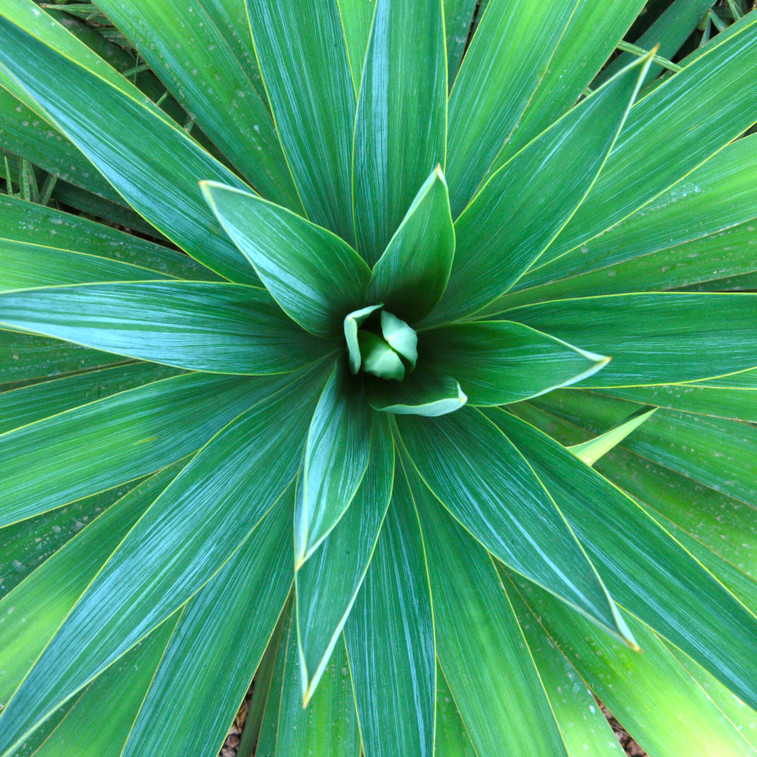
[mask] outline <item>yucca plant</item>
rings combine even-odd
[[[733,0],[730,27],[710,13],[693,49],[690,36],[714,1],[651,3],[623,0],[107,0],[53,17],[30,0],[0,0],[0,134],[9,196],[0,198],[0,543],[3,568],[0,607],[0,755],[69,756],[215,755],[254,678],[243,755],[367,757],[601,757],[622,752],[599,706],[600,700],[652,757],[747,755],[757,748],[757,528],[757,294],[757,258],[757,136],[743,136],[757,119],[757,15]],[[110,22],[119,47],[96,31]]]

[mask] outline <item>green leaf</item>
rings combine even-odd
[[[360,363],[364,371],[386,380],[402,381],[405,375],[405,366],[400,356],[383,339],[368,331],[359,331],[357,335],[358,344],[361,358]]]
[[[360,349],[360,341],[358,336],[359,328],[372,313],[380,309],[383,305],[379,304],[362,308],[350,313],[344,318],[343,325],[345,339],[348,349],[348,358],[350,370],[353,375],[358,373],[362,364],[362,357]]]
[[[651,58],[647,57],[634,63],[574,108],[524,148],[492,176],[455,223],[457,242],[455,258],[445,296],[429,320],[436,322],[453,320],[476,312],[505,292],[538,260],[576,211],[596,180],[622,128]]]
[[[334,369],[320,397],[311,421],[306,444],[303,470],[298,486],[298,500],[295,521],[295,565],[298,569],[311,555],[337,524],[351,504],[365,474],[370,458],[372,414],[341,360]]]
[[[161,660],[121,755],[168,754],[216,754],[224,740],[271,637],[290,590],[293,571],[291,563],[281,560],[291,540],[292,509],[277,506],[210,582],[187,603]],[[174,711],[171,704],[185,699],[179,711]],[[219,607],[227,606],[223,618],[219,618]],[[192,696],[185,700],[186,693],[192,691]]]
[[[399,383],[380,380],[366,380],[366,398],[370,405],[378,411],[402,415],[416,415],[430,417],[436,417],[456,411],[466,403],[467,397],[456,380],[448,376],[423,369],[419,369]]]
[[[200,147],[181,129],[171,122],[136,90],[129,89],[124,78],[122,88],[102,78],[76,57],[69,57],[51,34],[39,39],[17,26],[26,19],[14,15],[13,20],[0,16],[0,81],[67,136],[96,166],[125,199],[160,231],[198,260],[221,275],[241,282],[255,283],[257,278],[237,249],[221,234],[214,217],[204,201],[197,183],[201,179],[213,179],[242,188],[244,184]],[[37,7],[30,2],[23,13],[34,13]],[[129,140],[123,140],[124,124],[128,124]],[[78,50],[80,44],[71,36],[71,47]],[[97,102],[99,107],[92,109],[91,102]]]
[[[588,297],[527,305],[507,311],[504,317],[520,322],[586,349],[611,356],[612,360],[604,369],[585,382],[585,386],[606,387],[647,385],[704,379],[754,367],[757,363],[757,343],[755,328],[756,295],[735,293],[723,294],[658,292],[652,293]]]
[[[446,38],[448,81],[448,87],[451,89],[458,72],[465,50],[470,30],[477,8],[477,0],[443,0]]]
[[[129,357],[148,360],[187,369],[219,373],[247,374],[284,373],[312,362],[327,353],[328,344],[315,340],[286,318],[265,290],[233,284],[173,281],[169,282],[132,282],[55,287],[0,294],[0,324],[57,338]]]
[[[629,115],[626,125],[602,173],[586,200],[541,262],[546,263],[586,242],[625,218],[671,187],[754,124],[757,105],[757,69],[741,66],[741,61],[752,55],[757,47],[757,15],[752,19],[748,20],[730,35],[719,35],[694,61],[638,102]],[[715,102],[709,98],[714,91],[719,94]],[[688,129],[679,128],[682,123],[690,124]]]
[[[435,757],[476,757],[476,752],[471,743],[460,714],[456,706],[443,672],[437,663],[436,679],[437,685],[436,714],[435,743]]]
[[[412,489],[424,535],[434,607],[435,633],[438,657],[456,704],[476,752],[484,755],[511,754],[521,757],[537,757],[566,755],[561,736],[533,661],[525,645],[522,633],[489,555],[471,536],[444,511],[425,486],[415,478]]]
[[[221,0],[211,9],[202,0],[162,0],[145,4],[134,0],[123,2],[102,0],[99,7],[113,23],[135,45],[150,68],[177,98],[219,149],[241,173],[261,194],[278,203],[297,210],[301,205],[266,105],[257,92],[246,60],[240,58],[229,29],[224,29],[217,24],[223,20],[229,26],[236,2]]]
[[[398,318],[386,310],[382,310],[380,318],[382,336],[384,340],[398,355],[409,363],[411,369],[415,367],[418,357],[417,348],[418,338],[416,332],[404,321]]]
[[[620,425],[586,442],[568,447],[571,452],[583,462],[590,466],[594,465],[597,461],[621,442],[653,414],[657,410],[654,406],[651,410],[643,408],[635,413],[626,421]]]
[[[300,666],[305,702],[309,700],[318,684],[351,610],[371,559],[391,496],[394,473],[394,450],[388,420],[374,419],[370,462],[353,502],[341,519],[315,552],[298,570],[296,576],[296,603]]]
[[[383,302],[387,310],[406,320],[418,320],[428,314],[441,298],[445,290],[455,251],[455,234],[450,213],[448,189],[441,168],[437,167],[421,188],[383,254],[374,267],[368,290],[368,298]]]
[[[404,474],[398,470],[389,508],[372,561],[345,628],[345,638],[364,750],[370,757],[395,757],[401,755],[432,757],[434,747],[435,659],[433,618],[424,549],[416,512]]]
[[[259,66],[270,102],[277,131],[307,215],[316,224],[332,231],[351,244],[354,240],[351,201],[351,156],[356,99],[337,0],[313,3],[308,0],[297,0],[284,4],[269,0],[246,0],[250,24]]]
[[[3,482],[3,500],[0,506],[0,522],[4,525],[24,519],[153,472],[195,451],[236,416],[280,387],[284,380],[278,377],[253,379],[196,374],[190,374],[151,383],[33,423],[0,436],[0,478]]]
[[[284,311],[305,329],[318,336],[331,336],[341,331],[344,315],[362,305],[371,270],[348,244],[330,232],[311,223],[291,212],[241,191],[213,183],[203,183],[203,192],[223,228],[253,266],[263,282]]]
[[[0,754],[12,749],[43,719],[199,591],[235,553],[273,506],[291,508],[292,481],[300,462],[298,447],[304,440],[306,421],[314,406],[320,383],[310,371],[270,400],[259,402],[216,435],[160,496],[127,535],[82,596],[2,713],[5,727],[0,736]],[[288,455],[281,453],[285,443],[292,445]]]
[[[376,4],[373,0],[337,0],[344,32],[346,46],[349,54],[349,60],[355,91],[359,91],[361,83],[364,63],[370,35],[373,17]]]
[[[574,12],[578,0],[564,0],[555,5],[542,3],[537,0],[524,0],[513,7],[509,0],[490,0],[482,16],[456,79],[449,98],[449,153],[447,173],[452,191],[452,214],[457,217],[473,195],[511,133],[549,65],[550,59]]]
[[[516,442],[562,510],[618,602],[695,659],[753,707],[757,702],[755,663],[757,659],[757,620],[652,518],[621,491],[546,435],[505,412],[497,410],[490,413],[500,427]]]
[[[437,164],[444,166],[446,145],[446,91],[447,77],[442,2],[437,0],[375,0],[376,6],[356,116],[354,156],[354,210],[358,251],[372,265],[379,259],[401,222],[418,191]]]
[[[471,405],[501,405],[524,400],[585,379],[603,368],[610,359],[580,349],[548,335],[517,323],[505,321],[490,321],[453,325],[422,332],[423,362],[441,372],[452,373],[460,382]]]
[[[560,511],[526,460],[496,425],[476,410],[464,409],[439,420],[403,417],[397,419],[402,439],[413,464],[429,489],[463,526],[494,555],[511,567],[546,588],[575,609],[589,617],[610,632],[624,637],[626,630],[614,605],[592,564]]]

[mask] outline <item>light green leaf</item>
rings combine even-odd
[[[590,466],[594,465],[597,461],[621,442],[631,433],[649,418],[658,409],[654,407],[650,409],[643,408],[635,413],[626,421],[612,429],[588,441],[567,448],[583,462]]]
[[[388,420],[374,419],[370,462],[353,502],[337,525],[311,557],[298,570],[296,576],[296,603],[300,666],[305,702],[309,700],[318,684],[351,610],[371,559],[391,496],[394,470],[394,451]]]
[[[415,367],[418,355],[417,350],[418,337],[415,331],[405,322],[386,310],[382,310],[380,318],[381,332],[384,340],[398,355],[409,363],[411,369]]]
[[[433,600],[437,654],[456,704],[476,752],[483,755],[512,754],[521,757],[537,757],[566,755],[562,739],[533,661],[525,644],[521,629],[503,590],[496,570],[487,551],[444,511],[422,482],[413,477],[412,488],[426,547]]]
[[[527,305],[507,311],[505,317],[525,324],[592,351],[612,356],[613,360],[601,371],[585,382],[584,386],[609,387],[657,384],[704,379],[754,367],[757,363],[757,295],[733,293],[725,294],[658,292],[652,293],[588,297]]]
[[[284,4],[270,0],[246,0],[250,24],[259,66],[270,102],[277,131],[307,215],[316,224],[332,231],[351,244],[354,240],[351,202],[351,157],[356,98],[337,0],[326,0],[316,3],[306,0],[296,0]]]
[[[366,286],[370,277],[370,269],[348,244],[330,232],[307,221],[291,212],[241,191],[214,183],[203,183],[203,193],[226,232],[253,266],[263,282],[283,310],[305,329],[318,336],[331,336],[341,331],[344,316],[362,305]]]
[[[362,364],[362,358],[358,334],[359,328],[372,313],[380,309],[383,306],[379,304],[362,308],[350,313],[344,318],[343,325],[345,339],[348,349],[348,357],[350,370],[352,374],[357,374]]]
[[[477,757],[476,752],[471,743],[460,714],[456,706],[443,672],[437,663],[436,679],[437,685],[436,714],[435,743],[434,757]]]
[[[358,332],[357,337],[360,354],[360,363],[364,371],[385,380],[402,381],[405,375],[405,366],[400,356],[383,340],[371,332],[363,330]]]
[[[321,395],[310,423],[305,450],[304,464],[298,487],[298,499],[295,520],[295,566],[299,569],[337,524],[351,504],[365,474],[369,461],[371,442],[372,413],[340,360],[334,369]]]
[[[442,0],[375,0],[376,6],[356,116],[354,155],[354,210],[358,251],[372,265],[379,259],[402,221],[416,194],[436,165],[444,166],[446,147],[446,90],[447,80]]]
[[[538,260],[576,211],[596,180],[622,128],[651,58],[647,57],[638,60],[570,111],[517,154],[493,175],[455,223],[456,251],[449,282],[443,298],[429,320],[437,323],[456,319],[476,312],[505,292]]]
[[[596,571],[564,517],[526,460],[496,425],[475,409],[464,409],[441,419],[397,417],[402,440],[415,467],[425,483],[439,500],[466,529],[494,555],[519,572],[538,583],[612,633],[624,637],[627,632],[614,605]]]
[[[581,381],[599,371],[609,362],[609,358],[582,350],[553,337],[517,323],[505,321],[490,321],[453,325],[422,332],[423,364],[432,366],[438,371],[452,374],[460,381],[471,405],[503,405],[543,394],[561,386],[565,386]]]
[[[422,186],[400,225],[373,270],[368,290],[369,299],[383,302],[388,311],[410,321],[417,320],[428,314],[441,298],[445,290],[455,251],[455,234],[450,213],[448,189],[441,168],[437,167]]]
[[[435,660],[433,617],[424,549],[417,516],[405,476],[398,470],[389,508],[372,561],[345,628],[345,638],[364,750],[371,757],[394,757],[401,755],[432,757],[434,749]]]
[[[265,290],[233,284],[172,281],[168,282],[132,282],[51,287],[0,294],[0,325],[65,340],[128,357],[143,359],[188,369],[219,373],[246,374],[285,373],[312,362],[327,353],[329,344],[315,340],[287,319]]]
[[[337,0],[341,18],[355,91],[359,92],[372,23],[376,3],[372,0]]]
[[[467,397],[456,380],[448,376],[431,371],[420,369],[398,383],[379,380],[366,380],[366,399],[375,410],[401,415],[416,415],[428,417],[436,417],[456,411],[466,403]]]

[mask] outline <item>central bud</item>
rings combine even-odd
[[[417,333],[404,321],[382,309],[383,305],[379,304],[354,311],[344,318],[344,332],[348,349],[350,370],[354,375],[361,371],[388,380],[402,380],[406,372],[414,369],[417,359]]]

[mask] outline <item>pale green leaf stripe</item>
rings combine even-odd
[[[509,583],[508,590],[523,625],[537,625],[534,633],[546,631],[600,698],[649,753],[666,757],[698,754],[752,757],[754,751],[707,695],[690,677],[652,631],[629,615],[628,621],[643,650],[641,654],[625,648],[581,618],[577,618],[543,591],[513,576],[518,591]],[[682,718],[677,722],[670,717],[671,708]],[[528,601],[528,610],[520,598],[518,592]]]
[[[613,295],[561,300],[524,306],[507,311],[505,317],[525,324],[582,347],[611,357],[611,362],[601,371],[585,381],[585,386],[604,387],[646,385],[704,379],[754,367],[757,363],[757,295],[736,293],[723,294],[659,292],[655,293]]]
[[[196,450],[229,421],[278,387],[284,378],[248,378],[190,374],[156,382],[103,399],[20,428],[0,436],[0,477],[3,482],[3,499],[0,508],[0,523],[6,525],[66,504],[154,471]]]
[[[182,104],[212,141],[258,192],[281,205],[297,210],[301,205],[269,113],[254,86],[250,72],[236,54],[232,40],[215,23],[226,15],[224,6],[240,5],[227,1],[217,6],[213,15],[201,0],[158,0],[147,3],[134,0],[101,0],[99,7],[113,23],[140,51],[143,58]],[[246,28],[235,30],[238,36],[248,33]]]
[[[142,483],[112,505],[89,525],[73,537],[32,573],[0,602],[0,612],[3,618],[3,644],[0,650],[0,702],[4,705],[93,578],[128,531],[186,464],[186,458],[164,469]]]
[[[188,369],[219,373],[256,375],[291,371],[322,357],[329,345],[310,336],[289,320],[265,290],[234,284],[172,281],[168,282],[132,282],[51,287],[0,294],[0,325],[61,339],[108,352]]]
[[[293,570],[291,562],[280,559],[291,545],[292,500],[278,504],[214,578],[187,603],[156,672],[122,753],[125,757],[152,754],[217,754],[268,644],[291,587]],[[165,703],[183,700],[183,706],[166,722]],[[218,608],[226,605],[228,610],[219,620]],[[187,691],[192,691],[191,699],[184,701]]]
[[[399,755],[433,757],[434,745],[435,663],[435,644],[430,590],[422,537],[410,491],[404,474],[398,470],[390,505],[372,561],[345,628],[345,638],[364,750],[370,757],[395,757]]]
[[[533,661],[525,645],[522,632],[502,588],[499,577],[488,552],[443,510],[430,492],[415,476],[411,486],[424,536],[434,605],[435,634],[438,658],[472,742],[478,753],[487,755],[512,754],[521,757],[567,756],[561,736]]]
[[[255,283],[258,279],[239,252],[221,233],[211,212],[204,202],[198,184],[200,179],[213,179],[242,188],[244,184],[200,147],[179,127],[170,123],[145,104],[141,94],[127,94],[55,47],[54,39],[33,37],[17,26],[18,20],[2,16],[0,22],[0,82],[11,89],[60,130],[88,157],[126,200],[161,232],[198,260],[221,275],[241,282]],[[129,140],[121,139],[125,122],[129,124]],[[90,107],[93,101],[98,103],[97,110]]]
[[[0,240],[25,243],[74,252],[78,252],[150,269],[167,277],[184,279],[217,280],[217,276],[191,258],[181,253],[88,219],[11,197],[1,195],[0,200]]]
[[[368,299],[375,302],[383,302],[386,310],[406,321],[412,322],[426,316],[441,298],[446,287],[455,251],[455,234],[450,211],[448,188],[441,168],[437,167],[422,186],[399,227],[379,260],[374,267],[368,288]]]
[[[318,336],[327,337],[342,333],[344,315],[363,305],[365,290],[371,271],[357,253],[339,237],[291,212],[245,192],[214,183],[202,183],[203,193],[225,231],[252,265],[271,294],[285,312],[306,330]]]
[[[289,487],[300,463],[299,449],[322,381],[322,371],[310,371],[301,375],[273,399],[259,402],[219,432],[151,506],[117,548],[57,632],[4,711],[4,729],[0,735],[0,753],[5,754],[19,744],[34,725],[67,700],[200,590],[227,562]],[[284,443],[292,445],[288,455],[281,455]]]
[[[177,375],[181,372],[177,369],[156,364],[133,363],[127,365],[105,368],[71,376],[42,382],[3,393],[0,403],[0,435],[12,430],[91,402],[162,379]]]
[[[388,420],[374,419],[370,461],[364,477],[352,503],[334,529],[310,558],[296,572],[296,603],[299,657],[305,700],[309,700],[318,684],[332,651],[336,645],[369,565],[391,496],[394,472],[394,450]]]
[[[359,90],[361,85],[363,69],[370,35],[373,17],[376,6],[375,0],[337,0],[344,32],[346,46],[349,56],[350,69],[356,94]]]
[[[250,25],[259,66],[271,105],[278,134],[307,215],[316,224],[329,229],[351,244],[354,240],[351,201],[351,164],[353,129],[356,99],[337,0],[292,0],[282,3],[272,0],[246,0]]]
[[[515,6],[508,0],[490,0],[477,29],[450,94],[449,107],[449,138],[447,173],[451,189],[453,217],[457,217],[471,198],[513,130],[541,80],[578,4],[578,0],[559,0],[548,4],[535,0],[522,0]]]
[[[439,500],[466,529],[494,555],[520,573],[543,586],[577,610],[615,634],[623,637],[626,630],[601,580],[565,518],[524,457],[493,422],[477,410],[463,409],[441,419],[398,417],[397,421],[402,440],[412,462],[424,482]]]
[[[601,175],[586,200],[541,262],[546,263],[586,242],[639,209],[668,189],[742,133],[754,123],[757,110],[757,68],[743,65],[743,61],[754,55],[757,48],[757,14],[734,33],[705,46],[697,59],[640,101],[631,111],[626,125]],[[680,123],[688,123],[690,128],[680,129]]]
[[[435,322],[455,320],[476,312],[508,290],[544,252],[576,211],[596,180],[622,128],[639,87],[640,79],[651,60],[647,56],[627,68],[569,112],[516,155],[491,178],[455,223],[456,251],[448,286],[441,302],[428,321]]]
[[[757,704],[754,663],[757,658],[757,619],[741,604],[652,518],[625,494],[543,433],[503,411],[489,411],[490,417],[517,443],[563,511],[618,602],[690,655],[753,707]],[[616,547],[622,542],[626,547],[621,550]]]
[[[446,152],[446,103],[447,82],[443,10],[440,0],[375,0],[376,6],[356,117],[354,160],[354,210],[358,251],[372,265],[379,259],[422,185],[437,164],[444,167]]]
[[[454,325],[429,330],[422,335],[424,351],[423,362],[441,372],[452,374],[458,380],[471,405],[501,405],[521,401],[585,379],[603,368],[608,363],[608,358],[585,351],[521,324],[505,321],[489,321]]]

